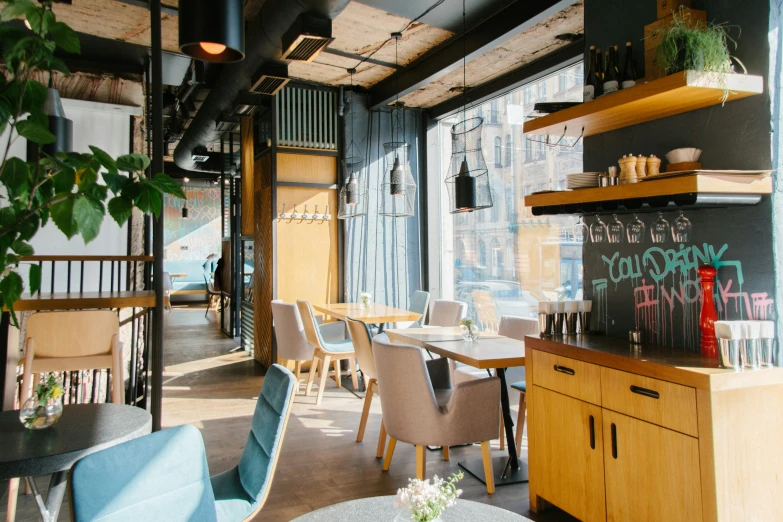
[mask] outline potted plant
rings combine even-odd
[[[431,485],[429,480],[409,479],[408,487],[399,489],[395,501],[396,505],[410,513],[409,519],[416,522],[437,522],[446,509],[454,505],[463,491],[456,488],[456,483],[464,477],[461,471],[446,479],[442,479],[435,475]]]
[[[58,421],[62,414],[63,408],[61,398],[63,394],[63,389],[57,381],[52,373],[36,386],[33,395],[24,402],[19,414],[20,420],[27,429],[36,430],[44,429],[52,425]]]
[[[49,129],[47,115],[42,111],[48,89],[32,77],[39,71],[70,73],[65,63],[53,54],[58,47],[71,54],[80,52],[80,42],[74,30],[57,20],[52,10],[52,0],[42,0],[38,5],[31,0],[8,0],[0,15],[0,42],[5,69],[0,76],[0,132],[7,131],[6,143],[0,143],[0,254],[0,306],[9,309],[14,325],[18,324],[12,307],[27,286],[31,295],[40,289],[41,273],[39,265],[31,265],[26,286],[17,270],[21,258],[35,254],[29,242],[50,219],[69,239],[80,233],[86,244],[97,236],[106,212],[121,226],[128,220],[134,207],[157,216],[162,211],[163,194],[186,197],[179,183],[162,173],[147,172],[150,161],[145,155],[129,154],[114,158],[97,147],[90,147],[91,153],[58,153],[52,156],[40,151],[32,158],[9,157],[11,145],[17,135],[39,145],[54,143],[56,137]],[[18,18],[26,19],[29,30],[6,22]],[[104,184],[97,183],[102,168],[101,176]]]

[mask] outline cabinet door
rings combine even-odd
[[[698,439],[608,410],[603,410],[604,453],[605,463],[607,522],[702,521],[702,513]]]
[[[529,426],[529,470],[531,495],[537,495],[583,521],[589,522],[606,520],[605,507],[601,409],[591,404],[534,385],[529,396],[528,408]]]

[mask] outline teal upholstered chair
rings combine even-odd
[[[417,321],[413,323],[410,327],[415,328],[421,327],[424,325],[425,319],[428,309],[430,298],[429,292],[417,290],[413,293],[411,297],[409,310],[413,312],[421,314],[422,317]]]
[[[212,477],[211,481],[214,492],[218,521],[224,522],[245,520],[255,515],[262,507],[269,492],[294,397],[295,377],[291,372],[282,366],[274,364],[267,373],[256,405],[249,436],[238,465],[225,472]]]
[[[202,438],[198,429],[190,425],[183,425],[129,441],[89,455],[76,463],[70,471],[70,504],[72,519],[78,522],[94,521],[117,522],[149,520],[186,521],[196,520],[208,522],[218,520]]]

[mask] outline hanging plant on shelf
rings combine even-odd
[[[62,112],[57,92],[32,78],[39,71],[70,73],[65,63],[53,54],[58,47],[69,53],[80,53],[80,45],[77,33],[67,25],[56,20],[50,0],[36,4],[29,0],[9,0],[1,10],[0,41],[5,69],[0,76],[0,133],[6,132],[5,142],[0,144],[2,159],[0,166],[0,306],[9,309],[14,325],[18,324],[12,307],[24,292],[25,284],[17,269],[21,258],[35,254],[30,241],[50,219],[69,239],[80,233],[86,244],[97,237],[106,212],[120,225],[127,222],[134,207],[158,217],[162,210],[164,193],[185,199],[179,183],[162,173],[152,175],[145,173],[151,161],[145,155],[129,154],[114,158],[97,147],[90,147],[91,153],[61,152],[47,153],[59,139],[50,129],[59,130],[49,119],[60,117]],[[12,144],[20,136],[37,145],[27,159],[9,156]],[[31,294],[40,290],[41,274],[39,265],[31,265],[26,286]],[[25,19],[29,31],[8,22],[14,19]],[[52,104],[60,107],[55,117],[51,109]],[[105,184],[98,183],[99,171],[103,168],[101,176]]]

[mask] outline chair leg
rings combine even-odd
[[[8,500],[7,507],[6,522],[14,522],[15,518],[17,503],[19,484],[20,478],[13,478],[9,480],[8,493]]]
[[[448,446],[444,446],[442,447],[443,459],[445,461],[450,461],[449,448]]]
[[[422,445],[415,445],[416,453],[416,478],[420,480],[426,480],[426,447]]]
[[[324,393],[326,382],[328,376],[329,368],[331,361],[331,356],[325,355],[321,363],[321,373],[320,377],[318,393],[317,394],[316,405],[320,405]]]
[[[294,392],[295,394],[299,394],[299,388],[301,376],[301,361],[297,360],[296,362],[295,360],[295,375],[296,383]]]
[[[336,385],[337,389],[341,388],[341,379],[340,362],[342,362],[338,359],[334,359],[334,378]]]
[[[504,419],[503,414],[501,409],[499,429],[499,446],[500,450],[504,450],[505,448],[505,442],[504,423]]]
[[[393,454],[396,444],[396,439],[390,437],[388,447],[387,447],[382,469],[384,471],[388,471],[389,469]]]
[[[384,422],[382,420],[380,428],[379,437],[377,447],[376,458],[382,458],[384,454],[384,451],[386,443],[386,439],[387,435]]]
[[[320,360],[318,354],[314,354],[311,364],[307,383],[305,392],[305,396],[309,397],[311,394],[311,390],[317,371],[318,365]]]
[[[494,494],[495,492],[494,476],[493,471],[491,450],[489,441],[483,441],[481,444],[483,464],[487,489],[488,494]]]
[[[357,369],[355,357],[352,356],[348,359],[351,373],[352,382],[353,390],[357,391],[359,387]]]
[[[526,394],[521,392],[520,396],[518,418],[517,416],[517,421],[515,441],[517,448],[517,453],[519,454],[521,450],[521,445],[525,422],[526,408]]]
[[[356,442],[362,442],[371,405],[372,401],[373,391],[373,387],[375,383],[375,379],[371,379],[368,383],[363,408],[363,410],[357,435]]]

